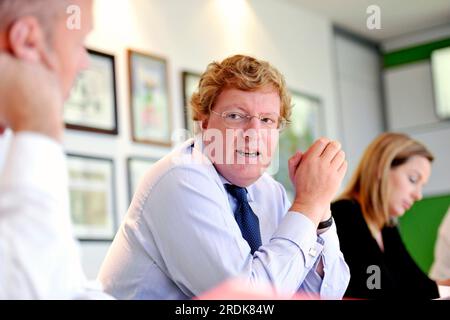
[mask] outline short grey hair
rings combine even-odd
[[[68,0],[0,0],[0,31],[4,31],[16,20],[25,16],[33,16],[37,18],[47,35],[51,36],[54,25],[58,18],[64,14],[66,10],[65,9],[68,5],[70,1]]]

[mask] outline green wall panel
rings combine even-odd
[[[412,63],[424,60],[430,59],[433,51],[439,49],[444,48],[450,46],[450,39],[445,39],[438,41],[416,46],[403,49],[396,51],[390,52],[383,55],[384,68],[390,68]]]
[[[414,205],[400,220],[400,232],[404,242],[409,252],[424,272],[428,273],[434,259],[434,250],[438,229],[450,205],[450,195],[425,198]]]

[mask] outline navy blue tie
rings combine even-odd
[[[229,184],[224,184],[226,190],[235,198],[237,202],[237,206],[235,212],[234,211],[235,218],[241,230],[242,236],[248,243],[251,249],[252,254],[259,249],[262,244],[259,225],[259,219],[253,211],[250,206],[247,199],[247,190],[244,188]]]

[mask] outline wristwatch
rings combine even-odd
[[[320,222],[318,226],[318,230],[323,229],[329,228],[332,224],[333,222],[333,218],[331,215],[330,218],[328,220]]]

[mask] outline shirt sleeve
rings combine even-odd
[[[318,241],[323,244],[323,250],[321,254],[321,258],[324,266],[324,277],[320,289],[320,296],[326,299],[341,299],[344,295],[350,280],[350,273],[349,268],[340,249],[339,239],[337,233],[337,229],[334,220],[332,226],[325,232],[318,236]]]
[[[68,299],[81,295],[86,284],[80,262],[77,245],[73,238],[69,214],[67,172],[65,156],[60,145],[47,137],[32,133],[20,133],[13,137],[0,178],[0,299]]]
[[[299,289],[299,293],[310,298],[331,299],[342,299],[348,286],[350,279],[350,275],[349,268],[340,249],[339,240],[337,233],[337,228],[333,219],[333,224],[327,231],[316,237],[316,242],[312,245],[306,253],[314,264],[307,274]],[[288,210],[291,206],[283,187],[279,184],[283,194],[285,210]],[[321,259],[323,263],[324,277],[322,278],[317,272],[317,268]],[[304,215],[300,214],[301,218],[309,220]],[[300,213],[292,212],[287,215],[293,214],[298,215]]]
[[[226,195],[219,186],[212,187],[209,176],[202,171],[176,167],[154,186],[145,206],[148,210],[143,216],[152,233],[171,278],[175,281],[178,287],[188,296],[197,296],[229,278],[243,277],[250,286],[271,283],[277,293],[294,295],[318,258],[314,253],[317,238],[314,224],[303,214],[288,212],[269,242],[265,244],[252,256],[248,244],[243,238],[231,212],[227,212],[228,204]]]

